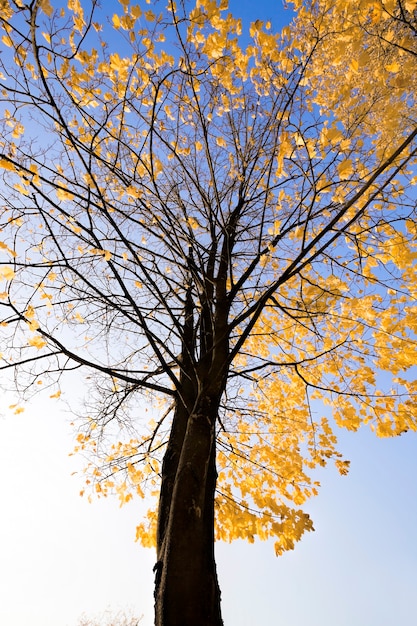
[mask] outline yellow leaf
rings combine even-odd
[[[394,61],[393,63],[385,65],[385,69],[389,72],[392,73],[396,73],[400,70],[400,66],[398,62]]]
[[[29,345],[38,348],[36,349],[40,349],[42,348],[46,345],[46,341],[39,335],[34,335],[36,336],[31,337],[28,342]]]
[[[2,38],[2,42],[8,47],[12,47],[13,45],[13,43],[9,35],[3,35]]]
[[[49,17],[52,15],[53,11],[53,9],[49,1],[50,0],[40,0],[39,5],[39,6],[44,13]]]
[[[198,221],[193,217],[189,217],[187,220],[188,224],[190,225],[192,229],[197,229],[200,225]]]
[[[404,6],[407,11],[411,13],[417,8],[417,4],[416,0],[404,0]]]
[[[353,172],[353,167],[352,160],[350,159],[345,159],[345,160],[341,162],[338,166],[338,170],[340,179],[342,180],[346,180],[350,177]]]
[[[12,137],[17,138],[21,136],[24,132],[24,127],[21,123],[17,122],[16,122],[13,129],[12,133]]]
[[[71,200],[72,200],[74,196],[68,191],[63,188],[59,187],[58,187],[55,192],[58,199],[62,201]]]
[[[357,72],[359,68],[359,61],[356,59],[352,59],[349,64],[351,69],[355,72]]]
[[[13,269],[9,266],[0,266],[0,278],[4,278],[6,280],[11,280],[15,275],[15,273]]]
[[[10,249],[8,245],[1,241],[0,242],[0,249],[5,250],[10,254],[13,256],[17,256],[17,254],[11,249]]]
[[[31,305],[29,305],[26,310],[25,314],[27,319],[33,319],[35,314],[35,310],[34,309]]]
[[[170,120],[175,121],[175,117],[173,115],[171,109],[169,105],[165,105],[164,110],[167,116]]]
[[[3,158],[0,158],[0,167],[7,170],[14,171],[15,168],[14,167],[13,163],[7,159]]]
[[[38,329],[39,327],[39,323],[35,320],[30,320],[32,321],[28,322],[28,326],[31,331],[34,331]]]
[[[227,145],[227,143],[224,137],[217,137],[216,140],[217,145],[221,147],[226,147]]]
[[[61,396],[61,392],[59,389],[57,392],[49,396],[51,399],[58,398]]]

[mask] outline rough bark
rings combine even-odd
[[[189,417],[186,431],[176,473],[168,515],[161,543],[158,547],[158,559],[156,569],[155,604],[155,626],[221,626],[220,597],[214,554],[214,495],[217,475],[215,464],[215,426],[218,408],[218,399],[203,397]]]

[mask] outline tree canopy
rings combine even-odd
[[[196,519],[215,512],[215,537],[225,540],[275,537],[277,555],[290,548],[313,523],[300,506],[319,489],[313,469],[333,461],[343,475],[350,465],[337,450],[336,426],[354,430],[367,423],[381,437],[417,429],[416,384],[412,369],[416,362],[416,112],[415,108],[416,2],[402,0],[293,2],[297,13],[291,24],[276,34],[268,22],[255,21],[248,28],[219,1],[132,3],[120,0],[120,10],[112,16],[95,1],[69,0],[66,6],[54,6],[47,0],[29,2],[2,0],[0,163],[2,170],[1,310],[3,347],[0,369],[14,371],[17,388],[26,393],[47,385],[57,397],[63,372],[82,368],[91,385],[86,418],[78,433],[76,450],[91,451],[95,489],[100,495],[116,489],[122,504],[136,494],[161,488],[159,510],[138,526],[138,538],[147,546],[156,541],[162,556],[173,526],[173,503],[182,478],[191,466],[197,495],[185,480],[183,500]],[[150,402],[159,413],[149,421],[142,407]]]

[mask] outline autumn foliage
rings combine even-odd
[[[320,487],[313,469],[333,461],[342,475],[350,465],[337,451],[336,427],[354,430],[367,423],[382,438],[417,429],[416,386],[412,368],[417,361],[416,324],[416,218],[415,211],[417,2],[401,0],[294,2],[295,18],[278,34],[269,23],[258,20],[248,25],[230,13],[224,1],[136,4],[121,0],[118,12],[109,15],[94,1],[69,0],[64,9],[42,0],[29,4],[2,0],[0,165],[3,172],[1,265],[2,369],[15,371],[17,387],[25,392],[50,385],[52,397],[60,395],[63,371],[81,368],[92,383],[84,422],[78,426],[76,450],[90,453],[89,479],[98,495],[116,491],[122,502],[160,489],[159,511],[151,510],[136,532],[140,542],[158,545],[157,589],[170,589],[170,538],[180,528],[198,529],[185,541],[207,542],[202,561],[209,564],[213,606],[219,603],[213,553],[213,515],[217,540],[274,538],[277,555],[291,548],[313,524],[301,507]],[[164,611],[157,608],[158,624],[174,624]],[[182,617],[178,623],[192,624],[196,617]],[[203,623],[220,624],[220,611],[217,616]],[[143,408],[152,404],[150,420]]]

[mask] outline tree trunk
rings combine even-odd
[[[219,404],[219,395],[200,397],[189,416],[178,460],[167,448],[168,459],[164,462],[161,495],[162,503],[159,508],[158,541],[158,551],[155,582],[155,626],[222,626],[219,589],[214,556],[214,498],[217,475],[215,463],[215,427]],[[176,465],[175,480],[172,476],[164,483],[164,471],[173,470]]]

